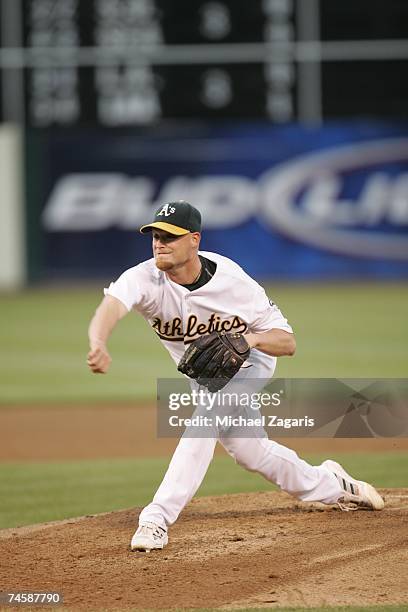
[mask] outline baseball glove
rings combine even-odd
[[[201,337],[191,343],[185,352],[178,366],[178,370],[191,378],[196,379],[199,384],[207,387],[210,392],[215,392],[223,388],[239,370],[250,354],[250,348],[243,334],[213,331],[209,334]]]

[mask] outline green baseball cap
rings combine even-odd
[[[154,219],[152,223],[144,225],[140,228],[140,232],[144,234],[152,231],[153,228],[160,229],[174,235],[180,236],[192,232],[201,232],[201,215],[197,208],[185,201],[181,200],[163,205],[155,212]]]

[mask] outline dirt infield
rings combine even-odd
[[[156,409],[154,405],[113,405],[91,406],[84,405],[60,406],[37,406],[1,406],[0,411],[0,430],[2,434],[2,442],[0,446],[0,461],[44,461],[78,459],[90,459],[114,457],[141,457],[170,456],[177,443],[177,439],[157,438],[156,431]],[[334,453],[339,452],[378,452],[392,450],[408,450],[408,438],[346,439],[302,438],[280,439],[280,442],[299,452],[305,453],[322,452]],[[224,452],[219,448],[217,452]]]
[[[186,607],[237,608],[246,606],[271,608],[292,605],[313,606],[394,603],[408,603],[406,572],[408,560],[408,490],[381,490],[386,499],[386,508],[380,513],[362,511],[345,513],[333,508],[298,502],[284,493],[271,492],[196,499],[187,508],[170,532],[170,544],[162,551],[144,553],[130,552],[128,545],[135,526],[138,509],[86,517],[54,524],[0,531],[1,591],[16,588],[26,591],[60,591],[69,609],[91,610],[136,608],[151,609]]]
[[[363,512],[346,513],[317,504],[303,504],[283,493],[272,492],[194,499],[170,531],[170,544],[165,550],[149,553],[130,553],[129,544],[140,508],[46,524],[0,531],[0,590],[57,591],[64,595],[64,605],[75,610],[163,609],[189,607],[231,608],[361,604],[408,603],[408,589],[405,578],[408,559],[408,490],[384,490],[386,509],[381,513]],[[0,430],[2,434],[0,461],[44,461],[117,457],[170,456],[177,439],[157,439],[154,406],[20,406],[0,409]],[[300,452],[319,452],[407,450],[408,439],[293,439],[280,441]]]

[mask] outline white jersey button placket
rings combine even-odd
[[[189,293],[187,293],[183,296],[182,303],[182,307],[183,325],[183,329],[185,330],[187,326],[187,322],[189,317],[191,313],[190,297]]]
[[[188,292],[184,297],[184,301],[185,307],[186,312],[189,314],[191,313],[190,294]]]

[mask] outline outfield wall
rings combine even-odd
[[[45,279],[115,277],[122,270],[151,256],[150,240],[137,234],[137,228],[150,219],[154,210],[165,201],[188,199],[201,210],[204,220],[203,250],[215,251],[233,258],[252,275],[259,278],[307,280],[408,278],[408,124],[389,124],[374,122],[345,122],[312,129],[300,126],[274,127],[268,123],[206,124],[164,124],[156,128],[113,130],[30,131],[28,135],[27,180],[31,276]]]
[[[19,288],[24,284],[26,275],[25,266],[25,240],[23,194],[23,172],[22,161],[23,157],[22,142],[22,131],[18,126],[2,124],[0,128],[0,290],[11,290]]]

